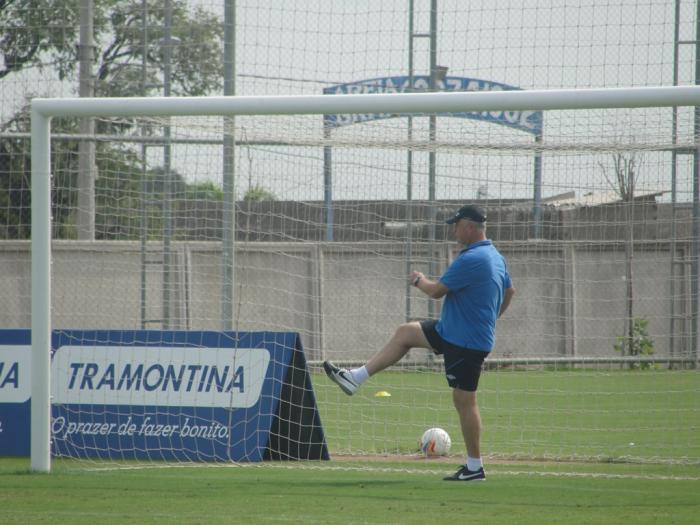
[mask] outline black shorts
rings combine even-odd
[[[444,340],[436,330],[437,320],[425,320],[420,322],[421,327],[428,341],[436,354],[444,356],[445,374],[450,387],[472,392],[477,390],[479,380],[484,359],[488,356],[488,352],[460,347]]]

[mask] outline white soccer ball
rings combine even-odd
[[[448,433],[443,428],[430,428],[423,433],[420,443],[423,454],[428,457],[444,456],[449,452],[451,445],[451,439]]]

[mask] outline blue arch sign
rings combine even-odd
[[[426,75],[415,75],[411,76],[394,76],[370,79],[330,86],[323,89],[323,94],[366,94],[389,93],[410,93],[425,92],[430,90],[430,77]],[[452,113],[439,115],[485,121],[506,126],[535,135],[542,135],[543,115],[542,111],[525,111],[496,111]],[[453,91],[457,92],[474,91],[499,91],[520,90],[520,88],[505,84],[476,78],[458,77],[448,77],[438,81],[436,87],[437,91]],[[334,128],[375,120],[399,117],[403,115],[385,113],[375,113],[371,114],[344,114],[324,115],[324,123],[327,128]]]

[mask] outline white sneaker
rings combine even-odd
[[[328,377],[334,382],[348,395],[353,395],[359,387],[352,377],[351,373],[347,369],[339,368],[328,361],[324,361],[323,366]]]

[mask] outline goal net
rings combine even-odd
[[[242,461],[276,457],[269,444],[282,437],[304,452],[275,451],[280,458],[306,459],[308,441],[327,446],[331,456],[419,455],[419,438],[428,427],[443,427],[452,436],[452,455],[466,454],[440,358],[420,348],[369,381],[350,399],[326,379],[320,366],[326,358],[344,366],[359,366],[383,346],[399,323],[440,315],[441,302],[429,299],[406,282],[411,269],[437,279],[460,250],[445,219],[464,203],[478,203],[488,211],[487,235],[506,258],[518,294],[498,325],[496,347],[486,362],[479,389],[485,456],[559,460],[700,461],[697,356],[698,217],[693,112],[673,97],[698,91],[662,88],[663,97],[628,108],[639,90],[598,90],[596,102],[579,103],[591,92],[555,92],[551,95],[522,92],[517,106],[506,101],[512,93],[394,96],[416,106],[377,110],[378,97],[304,97],[248,99],[262,109],[281,102],[279,115],[240,115],[254,110],[229,109],[220,99],[154,99],[128,110],[106,104],[62,106],[59,101],[41,100],[37,129],[54,115],[51,148],[51,230],[41,212],[50,202],[33,193],[33,345],[48,343],[55,353],[51,367],[52,454],[85,460],[180,461]],[[89,115],[96,115],[93,210],[85,211],[77,178],[79,137],[57,136]],[[33,157],[34,192],[50,160],[35,133]],[[230,454],[240,443],[253,443],[261,457]],[[357,101],[353,109],[330,102],[327,111],[313,105],[349,98]],[[15,245],[13,261],[29,261],[27,245]],[[426,114],[423,101],[456,101]],[[44,275],[43,249],[50,250],[50,278]],[[295,370],[300,377],[293,392],[284,388]],[[25,274],[27,265],[17,263],[13,275]],[[471,104],[493,94],[487,107]],[[7,300],[26,302],[26,291]],[[305,359],[289,357],[295,347]]]

